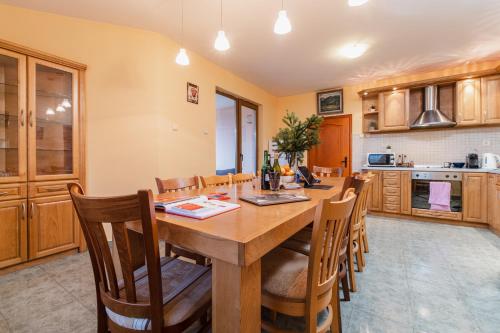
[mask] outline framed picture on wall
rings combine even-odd
[[[199,87],[196,85],[189,82],[187,84],[187,101],[191,103],[198,104],[199,96]]]
[[[343,114],[343,89],[336,89],[332,90],[324,91],[317,93],[317,115],[328,115]]]

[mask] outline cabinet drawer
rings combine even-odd
[[[0,184],[0,201],[12,200],[26,198],[27,194],[27,186],[24,182],[24,184]]]
[[[395,179],[399,179],[400,173],[401,172],[395,171],[384,171],[383,174],[384,179],[390,179],[388,178]]]
[[[385,195],[383,199],[384,203],[384,204],[399,205],[401,200],[399,196],[387,196]]]
[[[440,211],[421,209],[413,208],[412,211],[412,215],[416,216],[429,217],[442,219],[457,220],[462,220],[462,213],[458,212],[452,212]]]
[[[400,205],[398,204],[386,204],[384,203],[383,207],[383,211],[385,212],[394,213],[400,213]]]
[[[67,184],[73,182],[78,182],[78,180],[74,181],[58,181],[48,182],[30,183],[29,188],[29,194],[30,198],[43,197],[58,195],[64,195],[69,194],[67,187]]]
[[[384,196],[389,195],[396,196],[400,196],[400,189],[397,187],[385,187],[384,186],[383,191]]]
[[[400,180],[399,178],[395,179],[391,178],[390,179],[386,179],[384,178],[383,182],[383,186],[386,187],[395,187],[399,188],[400,186]]]

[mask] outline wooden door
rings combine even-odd
[[[370,171],[374,176],[371,187],[369,191],[368,198],[368,209],[371,211],[382,211],[382,171]]]
[[[401,171],[401,214],[411,215],[412,211],[411,185],[411,171]]]
[[[409,129],[409,98],[410,96],[408,89],[401,90],[379,93],[379,129],[387,131],[394,130],[402,130]]]
[[[26,138],[26,57],[16,53],[0,49],[0,183],[8,183],[26,181],[27,177]]]
[[[10,201],[0,202],[0,268],[5,267],[24,262],[27,260],[27,252],[28,248],[27,243],[27,232],[26,209],[26,200],[16,200],[14,201]]]
[[[478,125],[482,123],[481,114],[481,79],[469,79],[467,80],[460,81],[456,83],[457,90],[456,103],[457,107],[456,116],[457,123],[459,126]]]
[[[78,221],[70,197],[66,195],[64,196],[59,196],[33,199],[29,201],[30,226],[29,231],[29,255],[30,259],[38,258],[79,247],[79,230]]]
[[[464,173],[463,186],[463,220],[471,222],[487,223],[487,193],[488,189],[487,182],[488,184],[487,174],[483,173]]]
[[[341,115],[343,116],[325,117],[320,129],[320,144],[316,146],[308,152],[308,166],[310,170],[315,166],[334,168],[343,167],[343,176],[349,176],[352,172],[352,152],[351,148],[352,140],[352,119],[351,115]]]
[[[78,70],[29,57],[28,62],[29,87],[28,106],[29,106],[28,123],[29,180],[41,180],[77,179],[79,174],[79,119]]]
[[[482,96],[483,123],[487,124],[496,123],[500,123],[500,75],[499,75],[482,78],[481,86]]]

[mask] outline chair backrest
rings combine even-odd
[[[117,314],[128,317],[151,319],[152,332],[160,332],[163,325],[163,309],[162,290],[157,225],[155,216],[153,196],[151,190],[140,190],[137,194],[124,196],[99,198],[85,196],[83,190],[79,184],[69,183],[68,188],[82,228],[89,250],[100,298],[105,306]],[[129,240],[126,223],[134,221],[141,221],[144,238],[144,248],[149,286],[149,299],[145,299],[143,294],[138,301],[136,290],[134,272],[140,264],[133,262],[132,249]],[[118,280],[116,270],[103,226],[104,223],[110,223],[116,247],[123,280]]]
[[[343,173],[343,168],[341,167],[327,167],[313,166],[313,171],[312,169],[313,174],[314,174],[319,177],[342,177]]]
[[[199,180],[197,175],[187,178],[175,178],[167,179],[163,180],[159,178],[155,178],[158,188],[160,194],[168,192],[174,192],[179,191],[199,188]]]
[[[205,176],[200,176],[202,185],[203,188],[210,187],[227,185],[231,185],[232,183],[232,174],[227,174],[229,175],[217,175],[209,176],[203,177]]]
[[[318,311],[318,307],[312,303],[317,302],[320,297],[326,294],[331,296],[331,292],[333,285],[337,280],[339,261],[339,254],[343,231],[350,218],[356,199],[356,195],[350,190],[344,199],[339,201],[322,200],[317,207],[313,225],[313,229],[311,241],[311,250],[309,258],[307,296],[310,301],[307,306]],[[330,300],[328,296],[326,299],[328,305]],[[317,311],[311,311],[316,315]]]
[[[238,184],[242,183],[251,182],[255,178],[255,174],[251,173],[246,173],[248,174],[242,173],[237,173],[239,174],[232,175],[231,180],[232,184]]]
[[[359,229],[363,216],[366,215],[367,206],[367,202],[369,190],[372,183],[372,177],[367,177],[365,178],[360,178],[354,179],[358,182],[362,182],[363,184],[357,200],[351,217],[350,226],[350,230],[354,231]]]

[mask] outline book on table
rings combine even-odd
[[[311,199],[305,195],[297,193],[270,193],[272,194],[251,195],[245,196],[241,196],[240,199],[247,202],[254,204],[258,206],[266,206],[280,204],[292,203],[296,202],[307,201]]]
[[[217,200],[210,200],[204,196],[173,203],[160,203],[162,202],[155,203],[155,207],[164,211],[167,213],[177,215],[199,219],[204,219],[230,211],[240,208],[240,204]]]

